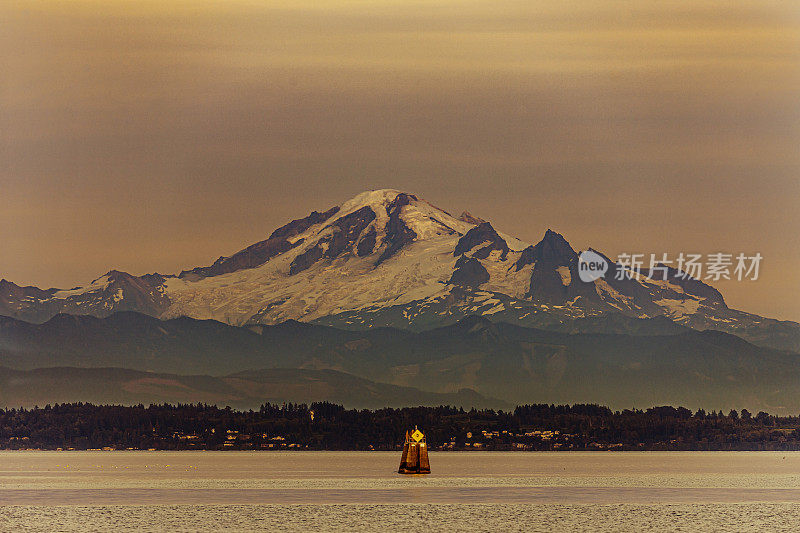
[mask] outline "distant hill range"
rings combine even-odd
[[[372,409],[413,405],[460,405],[508,409],[510,405],[499,400],[487,398],[470,390],[448,393],[423,392],[418,389],[374,382],[348,374],[331,370],[287,369],[266,369],[221,376],[164,374],[117,368],[88,368],[58,367],[29,370],[15,370],[0,366],[0,407],[43,407],[49,404],[81,402],[130,405],[171,403],[175,404],[202,403],[244,409],[256,409],[264,403],[280,404],[289,402],[310,404],[319,401],[329,401],[343,405]]]
[[[548,229],[539,243],[527,244],[494,228],[491,223],[465,212],[457,218],[413,194],[388,189],[365,192],[342,204],[290,222],[251,246],[213,262],[178,273],[136,276],[114,269],[88,284],[70,289],[22,287],[5,280],[0,281],[0,314],[40,324],[60,313],[106,317],[120,311],[134,311],[163,319],[185,316],[200,319],[211,319],[233,325],[278,324],[291,319],[353,329],[387,327],[417,331],[448,325],[470,315],[490,317],[493,321],[564,332],[672,334],[680,327],[726,331],[760,346],[800,351],[800,323],[770,319],[728,308],[721,293],[709,285],[670,268],[666,281],[648,271],[629,279],[616,279],[616,266],[602,279],[584,283],[578,276],[578,255],[562,235]]]
[[[668,404],[711,409],[745,408],[780,413],[800,412],[800,354],[760,347],[727,333],[674,327],[670,334],[653,334],[662,328],[658,318],[640,322],[639,334],[597,333],[569,333],[530,328],[471,315],[454,324],[420,332],[380,327],[359,331],[293,321],[272,325],[233,326],[212,320],[198,320],[184,317],[163,321],[140,313],[122,312],[103,318],[59,314],[41,325],[0,317],[0,389],[0,401],[8,406],[77,401],[136,403],[153,401],[221,403],[239,407],[256,407],[265,401],[305,402],[324,399],[355,407],[446,404],[502,408],[521,403],[604,403],[616,409]],[[605,330],[603,319],[595,320],[590,329]]]

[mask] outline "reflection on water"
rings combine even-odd
[[[557,453],[431,452],[431,476],[403,476],[396,474],[397,453],[373,452],[0,452],[0,512],[2,530],[31,527],[47,530],[80,529],[158,529],[213,530],[221,528],[305,530],[350,529],[439,530],[474,528],[513,531],[603,529],[610,531],[652,529],[796,531],[800,526],[800,453],[769,452]]]

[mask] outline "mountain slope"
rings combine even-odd
[[[457,218],[412,194],[388,189],[365,192],[338,206],[293,221],[272,232],[268,238],[207,266],[193,268],[176,275],[151,274],[139,277],[113,270],[86,286],[65,290],[24,287],[0,280],[0,314],[35,322],[45,322],[59,313],[108,316],[117,311],[135,311],[166,319],[182,316],[218,320],[232,325],[280,323],[290,319],[353,328],[388,326],[416,331],[447,324],[474,313],[502,321],[573,332],[601,317],[623,317],[607,321],[606,327],[618,327],[615,332],[635,332],[655,324],[639,325],[635,320],[658,318],[697,330],[712,329],[727,331],[764,346],[800,351],[800,324],[769,319],[728,308],[722,295],[711,286],[670,269],[666,281],[651,272],[616,280],[617,266],[612,263],[606,277],[585,283],[578,274],[578,255],[562,235],[547,229],[540,243],[530,245],[496,230],[491,224],[466,213]],[[676,328],[662,320],[663,332],[674,332]]]
[[[407,339],[403,345],[375,345],[344,361],[333,351],[328,360],[321,352],[315,355],[314,368],[332,367],[370,377],[379,376],[393,383],[440,391],[466,387],[516,403],[580,402],[591,403],[605,402],[616,408],[670,404],[710,408],[744,405],[750,408],[790,412],[800,406],[800,354],[756,347],[735,336],[715,331],[700,332],[688,330],[681,334],[640,336],[613,334],[571,334],[528,328],[505,323],[493,323],[481,317],[468,317],[453,325],[422,332]]]
[[[234,402],[232,388],[250,398],[278,398],[270,390],[302,392],[312,390],[357,403],[374,397],[386,402],[394,396],[415,405],[414,394],[457,394],[465,402],[470,389],[487,398],[496,398],[508,404],[598,402],[617,408],[672,404],[711,409],[746,408],[780,413],[800,411],[800,354],[757,347],[733,335],[712,331],[700,332],[685,328],[668,335],[577,334],[530,328],[471,316],[450,325],[418,333],[380,328],[357,331],[292,321],[276,325],[235,326],[186,318],[163,321],[127,311],[104,319],[59,315],[44,324],[31,324],[8,318],[0,319],[0,365],[26,371],[44,367],[117,367],[175,375],[211,374],[214,386],[166,382],[164,391],[190,389],[223,394],[221,401]],[[279,379],[254,369],[334,371],[383,384],[382,395],[374,396],[367,385],[327,378],[319,382],[300,374]],[[156,386],[137,390],[145,395],[161,391]],[[388,385],[418,389],[392,391]]]

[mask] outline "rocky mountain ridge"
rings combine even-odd
[[[0,281],[0,314],[33,322],[44,322],[59,313],[82,314],[104,317],[119,311],[136,311],[164,319],[186,316],[240,325],[279,323],[290,319],[356,329],[387,326],[418,331],[451,323],[473,313],[509,323],[568,331],[602,317],[616,316],[607,323],[620,325],[619,333],[638,330],[637,320],[664,318],[677,325],[700,330],[714,329],[733,333],[760,345],[800,351],[800,323],[770,319],[728,308],[721,293],[709,285],[670,268],[666,281],[650,271],[619,278],[613,261],[605,277],[586,283],[579,278],[578,254],[563,236],[549,229],[534,246],[498,231],[493,225],[466,212],[457,218],[415,195],[391,189],[364,192],[344,203],[293,221],[272,232],[266,239],[207,265],[172,275],[153,274],[136,276],[113,270],[87,285],[68,290],[22,287],[5,280]],[[666,332],[674,326],[662,320]]]

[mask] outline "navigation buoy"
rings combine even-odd
[[[406,431],[405,439],[400,466],[397,473],[404,474],[430,474],[430,466],[426,441],[424,433],[415,426],[414,432]]]

